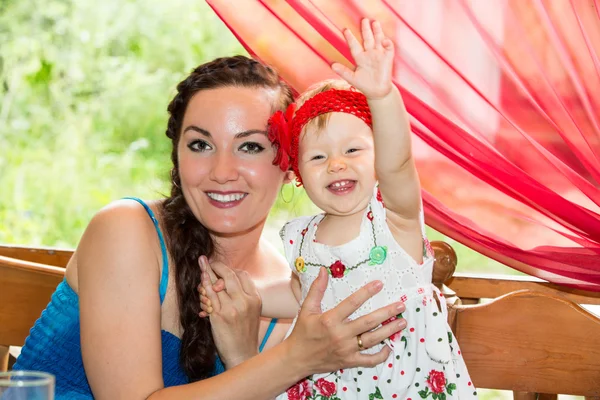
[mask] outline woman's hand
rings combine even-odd
[[[259,319],[261,307],[261,301],[256,288],[248,274],[244,271],[234,271],[221,263],[215,262],[209,265],[207,258],[201,255],[199,262],[202,273],[202,286],[200,290],[201,298],[203,297],[202,308],[209,311],[213,337],[222,361],[228,369],[233,367],[254,356],[258,353],[258,337]],[[217,293],[213,288],[213,283],[219,286],[221,280],[227,290],[221,290]]]
[[[361,354],[359,346],[358,334],[364,349],[378,344],[390,336],[406,327],[406,321],[401,318],[380,327],[380,324],[404,311],[406,307],[401,302],[392,304],[352,321],[348,320],[349,316],[371,297],[380,291],[383,286],[379,281],[371,282],[344,300],[336,307],[322,314],[320,305],[327,285],[328,276],[324,268],[320,269],[319,275],[312,285],[300,311],[298,319],[292,333],[286,341],[293,360],[298,360],[306,369],[306,375],[334,371],[345,368],[374,366],[385,361],[390,353],[389,346],[384,346],[382,350],[374,354]]]

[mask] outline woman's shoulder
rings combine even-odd
[[[138,231],[140,233],[149,229],[155,230],[154,225],[153,218],[160,218],[159,208],[162,201],[148,201],[136,200],[133,198],[123,198],[110,203],[98,211],[92,218],[88,227],[95,230],[109,229],[113,230],[116,229],[131,233]]]
[[[104,207],[93,216],[83,235],[77,250],[79,259],[85,253],[93,254],[100,251],[116,253],[126,250],[129,254],[148,252],[152,254],[160,254],[160,246],[155,225],[151,215],[160,215],[157,212],[159,203],[155,201],[145,203],[153,213],[150,214],[141,203],[130,199],[121,199],[113,202]]]

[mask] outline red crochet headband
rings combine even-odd
[[[302,186],[302,181],[298,167],[298,156],[300,136],[303,127],[310,121],[320,115],[333,112],[340,112],[354,115],[364,121],[368,126],[372,128],[372,119],[366,96],[352,88],[351,90],[345,90],[331,89],[317,94],[305,102],[294,114],[295,104],[291,104],[285,112],[277,111],[269,120],[268,136],[272,144],[277,146],[278,150],[272,164],[277,165],[284,171],[289,170],[290,163],[296,177],[298,186]]]

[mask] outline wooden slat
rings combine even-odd
[[[548,294],[526,290],[522,290],[504,296],[489,303],[469,306],[462,305],[452,306],[456,313],[456,323],[455,332],[475,387],[538,393],[554,393],[587,396],[600,396],[600,319],[573,302]]]
[[[6,372],[8,368],[9,358],[9,347],[7,346],[0,345],[0,372]]]
[[[496,298],[511,292],[524,289],[537,291],[572,301],[579,304],[600,305],[600,292],[592,292],[568,288],[549,283],[533,277],[498,275],[468,274],[458,274],[458,273],[444,283],[448,286],[462,299]]]
[[[64,268],[29,262],[0,256],[0,345],[9,345],[22,346],[32,326],[48,303],[54,290],[64,277]]]
[[[0,245],[0,256],[8,257],[43,264],[61,267],[65,267],[73,254],[73,250],[65,249],[48,248],[38,247],[31,247],[11,245]]]

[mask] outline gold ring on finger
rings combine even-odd
[[[356,336],[357,339],[358,349],[361,351],[365,349],[363,345],[362,338],[361,339],[361,334],[360,334]]]

